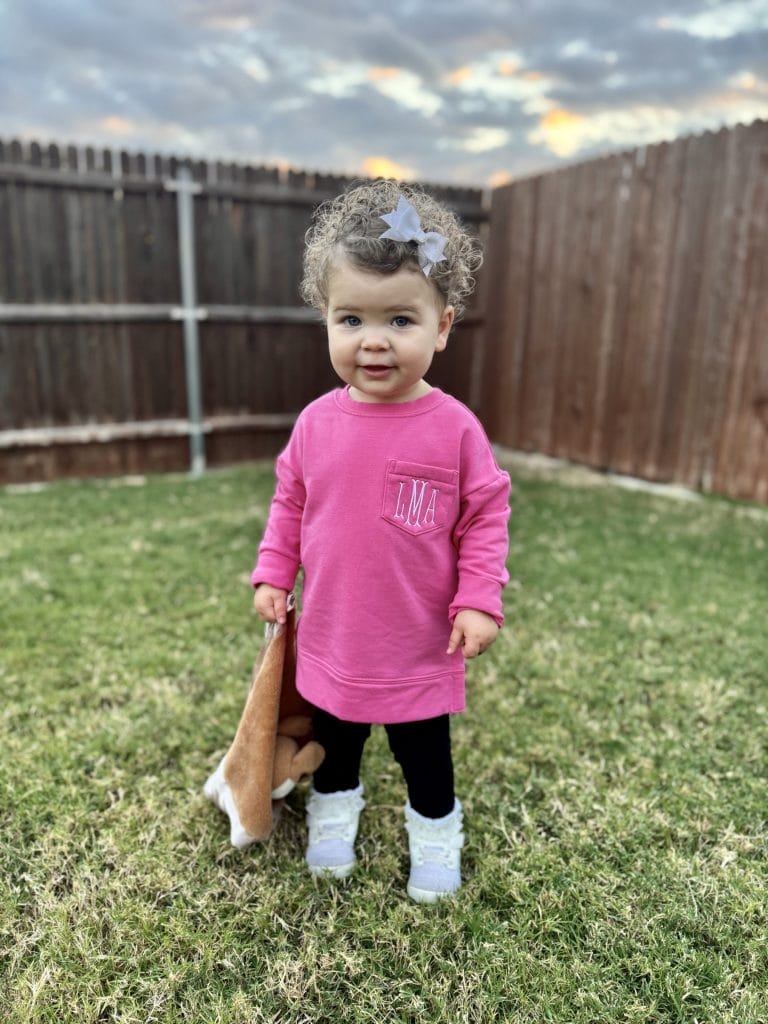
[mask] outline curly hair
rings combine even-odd
[[[300,294],[309,305],[321,311],[326,307],[328,299],[328,276],[334,260],[341,253],[362,269],[383,273],[394,273],[404,265],[420,271],[415,242],[403,242],[379,238],[387,226],[381,217],[395,209],[401,196],[405,197],[418,212],[424,231],[436,231],[446,237],[445,260],[433,265],[429,279],[435,286],[444,304],[454,306],[456,320],[465,309],[465,300],[474,288],[474,274],[482,263],[482,254],[478,240],[470,235],[452,212],[420,188],[390,179],[378,179],[351,186],[339,196],[320,205],[314,213],[312,224],[305,236],[304,271]]]

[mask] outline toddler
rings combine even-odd
[[[285,621],[287,595],[303,567],[303,609],[298,632],[297,688],[316,708],[314,736],[326,749],[326,760],[314,775],[307,803],[309,871],[343,878],[355,867],[354,843],[364,799],[359,773],[364,746],[373,723],[384,724],[392,753],[402,769],[408,796],[404,811],[411,859],[408,896],[429,903],[455,892],[461,885],[462,808],[455,792],[448,716],[465,708],[464,661],[488,649],[502,623],[501,592],[506,580],[510,478],[498,468],[487,438],[475,416],[462,404],[424,380],[435,353],[445,349],[454,319],[460,315],[481,258],[476,244],[451,212],[419,189],[381,179],[351,189],[318,209],[307,235],[302,294],[326,319],[331,364],[345,386],[312,402],[299,416],[288,445],[276,461],[277,485],[252,578],[255,608],[264,621]]]

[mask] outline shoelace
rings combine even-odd
[[[311,819],[310,826],[312,833],[313,842],[321,841],[329,839],[345,839],[351,823],[339,820],[333,821]]]
[[[416,848],[411,856],[416,864],[433,863],[448,867],[454,867],[454,854],[463,847],[461,836],[455,836],[438,845],[432,845],[425,843],[414,844]]]

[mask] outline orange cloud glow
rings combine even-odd
[[[398,77],[401,73],[401,69],[397,67],[389,67],[378,66],[368,68],[367,75],[370,80],[375,81],[389,80]]]
[[[585,120],[582,115],[574,114],[562,108],[555,108],[547,113],[541,120],[541,127],[546,130],[555,131],[570,130],[581,125]]]
[[[573,113],[563,108],[554,108],[543,116],[536,131],[529,136],[529,140],[540,142],[557,155],[561,157],[568,157],[577,151],[583,143],[587,123],[586,118],[581,115]]]
[[[395,162],[384,156],[371,156],[364,159],[362,164],[364,172],[371,177],[380,177],[393,178],[401,180],[415,177],[413,169],[406,167]]]
[[[504,59],[497,66],[497,70],[498,74],[504,77],[514,77],[520,69],[520,65],[512,60]]]
[[[465,66],[455,70],[446,76],[446,80],[447,84],[457,86],[462,84],[473,76],[473,70],[469,67]]]

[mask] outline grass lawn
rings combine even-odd
[[[35,493],[0,492],[0,1021],[5,1022],[189,1022],[241,1024],[260,1022],[497,1022],[569,1024],[700,1022],[744,1024],[768,1020],[768,839],[766,827],[768,511],[717,500],[686,502],[604,486],[575,486],[523,474],[516,481],[506,627],[493,649],[469,668],[469,710],[454,725],[457,787],[466,809],[465,884],[457,900],[434,908],[412,905],[404,893],[408,862],[402,821],[403,787],[380,728],[374,732],[364,763],[368,805],[362,819],[358,872],[344,884],[315,883],[303,869],[303,793],[293,794],[276,837],[244,852],[229,848],[227,820],[199,792],[234,734],[262,631],[251,611],[248,577],[272,489],[271,465],[214,472],[202,479],[152,477],[141,487],[122,482],[62,483]]]

